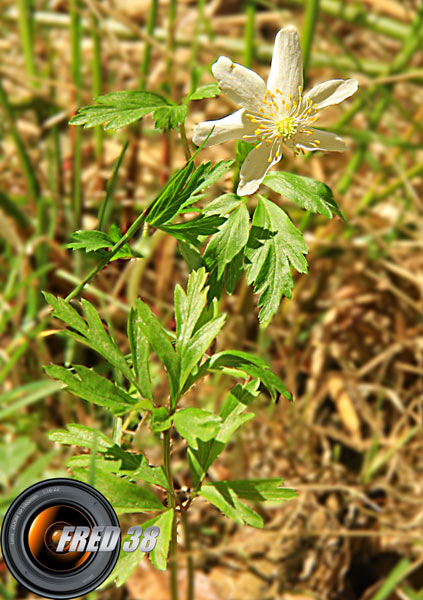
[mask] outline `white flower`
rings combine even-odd
[[[282,142],[295,153],[306,150],[346,151],[347,147],[342,139],[333,133],[315,129],[313,125],[317,119],[320,109],[339,103],[353,94],[358,89],[358,83],[355,79],[343,80],[332,80],[319,84],[303,95],[303,70],[301,49],[298,35],[295,29],[290,26],[279,31],[276,37],[269,77],[266,85],[262,78],[254,72],[222,56],[212,67],[212,71],[217,80],[222,91],[241,108],[237,111],[219,120],[199,123],[194,129],[193,142],[200,146],[213,128],[213,130],[205,146],[210,146],[234,139],[242,139],[255,144],[255,148],[249,153],[241,169],[239,186],[236,192],[240,195],[253,194],[259,187],[267,171],[282,158]]]

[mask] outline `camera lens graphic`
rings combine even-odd
[[[111,551],[99,552],[88,552],[78,546],[70,551],[74,533],[69,534],[62,552],[58,552],[57,548],[65,527],[83,527],[91,533],[94,526],[112,526],[119,527],[119,521],[110,503],[93,487],[78,481],[60,478],[43,481],[27,489],[16,498],[6,513],[1,532],[1,547],[5,563],[18,582],[30,591],[44,597],[55,599],[67,599],[79,597],[95,589],[108,577],[116,563],[120,549],[120,543]]]
[[[64,526],[87,526],[92,530],[92,523],[85,515],[78,510],[70,506],[55,505],[41,511],[29,524],[27,537],[27,541],[31,555],[42,567],[55,571],[68,571],[76,569],[85,563],[92,553],[86,552],[69,552],[70,540],[66,545],[63,553],[57,554],[57,546],[60,540]]]

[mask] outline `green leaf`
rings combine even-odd
[[[247,280],[249,284],[254,283],[254,292],[261,295],[258,304],[261,309],[259,317],[261,322],[268,322],[277,311],[283,294],[290,298],[293,285],[293,281],[290,270],[290,263],[301,273],[307,272],[307,262],[304,256],[307,251],[301,232],[294,226],[285,212],[274,203],[260,196],[259,201],[253,217],[252,227],[245,254],[247,265]]]
[[[241,203],[239,207],[230,214],[227,220],[220,229],[220,231],[211,238],[203,256],[209,269],[211,269],[217,263],[217,277],[221,279],[227,264],[231,262],[234,258],[247,244],[249,235],[249,214],[245,203]]]
[[[197,439],[206,442],[214,438],[218,430],[221,423],[221,418],[210,411],[192,407],[178,410],[173,417],[174,425],[178,432],[187,442],[190,447],[197,449]]]
[[[178,243],[178,248],[189,270],[189,271],[198,270],[204,266],[204,261],[200,253],[196,247],[192,244],[179,240]]]
[[[179,381],[180,367],[179,358],[173,348],[168,336],[157,317],[151,311],[148,306],[138,299],[136,305],[138,316],[137,322],[143,333],[160,359],[167,369],[170,385],[172,407],[176,406],[179,388]]]
[[[233,161],[222,161],[211,167],[211,162],[203,163],[195,170],[192,158],[184,168],[176,172],[171,178],[153,204],[146,218],[146,222],[153,226],[157,227],[170,223],[174,217],[182,212],[201,197],[200,192],[215,183],[232,165]]]
[[[231,295],[235,290],[236,285],[241,277],[244,266],[244,248],[228,263],[225,273],[225,287],[228,294]]]
[[[297,497],[297,492],[292,489],[281,487],[284,481],[282,478],[270,478],[268,479],[232,480],[234,481],[220,482],[215,484],[218,488],[221,483],[225,483],[229,487],[234,490],[239,498],[258,502],[269,501],[276,502],[288,500]]]
[[[93,450],[95,449],[99,452],[105,452],[110,449],[115,445],[112,439],[96,429],[78,424],[67,424],[67,430],[51,430],[48,434],[49,440],[62,444],[71,445],[75,445]]]
[[[155,467],[146,464],[142,464],[132,473],[130,473],[131,478],[136,479],[140,479],[148,483],[159,486],[167,490],[167,491],[171,491],[171,488],[166,476],[163,466]]]
[[[83,335],[85,335],[88,331],[88,327],[82,318],[74,308],[70,304],[60,297],[56,297],[52,294],[48,292],[42,292],[47,302],[53,309],[53,316],[54,316],[63,321],[68,325]]]
[[[78,424],[67,424],[67,430],[53,430],[49,432],[48,436],[51,441],[67,445],[74,445],[104,454],[114,460],[120,460],[122,469],[127,470],[136,470],[146,459],[141,454],[137,455],[127,452],[113,442],[113,440],[101,432],[97,429],[92,428]]]
[[[334,199],[331,189],[324,183],[311,178],[306,177],[284,172],[273,172],[266,175],[263,182],[274,191],[280,194],[301,207],[306,209],[314,213],[319,213],[328,218],[332,218],[334,213],[344,219],[343,215]]]
[[[111,503],[117,514],[164,510],[164,506],[150,490],[130,482],[126,479],[104,471],[96,469],[95,474],[95,479],[96,487]],[[75,468],[73,471],[74,476],[78,479],[85,482],[89,482],[89,469]]]
[[[247,413],[241,414],[250,403],[258,396],[259,392],[257,391],[259,380],[255,380],[248,383],[244,386],[237,384],[229,394],[220,412],[220,416],[223,421],[213,440],[206,442],[198,441],[198,449],[188,448],[188,454],[194,487],[197,487],[207,472],[211,465],[224,448],[230,439],[232,435],[240,426],[254,417],[254,413]]]
[[[279,502],[294,498],[298,495],[294,490],[278,487],[283,483],[283,479],[261,479],[230,481],[223,481],[203,484],[200,489],[199,494],[211,502],[227,516],[240,524],[246,523],[256,527],[263,527],[263,521],[259,515],[244,505],[239,499],[244,499],[257,502],[262,501],[275,501]]]
[[[183,354],[184,350],[188,344],[194,331],[196,325],[206,304],[207,298],[207,289],[205,286],[207,274],[203,267],[197,271],[192,272],[188,280],[187,289],[186,293],[179,284],[176,285],[174,295],[176,330],[176,348],[179,354]]]
[[[163,97],[157,94],[143,91],[119,91],[94,98],[97,104],[79,109],[78,113],[70,120],[70,124],[75,125],[83,125],[88,128],[100,125],[103,125],[105,130],[115,131],[133,122],[154,111],[160,110],[164,107],[172,107],[173,105]]]
[[[217,83],[212,83],[200,87],[186,97],[185,102],[188,102],[192,100],[200,100],[206,98],[210,98],[215,97],[220,95],[221,91]]]
[[[153,400],[152,386],[150,373],[149,362],[150,347],[147,337],[143,334],[142,330],[137,323],[137,312],[135,308],[131,308],[128,319],[128,335],[134,371],[138,382],[141,395],[145,398]]]
[[[202,210],[204,214],[211,215],[215,214],[220,215],[226,215],[233,211],[236,207],[237,209],[243,201],[235,194],[224,194],[218,197],[206,205]]]
[[[144,530],[150,526],[154,525],[160,527],[160,533],[157,539],[156,547],[149,553],[150,559],[155,567],[161,570],[166,569],[174,512],[172,508],[141,524]],[[116,586],[119,587],[125,583],[139,563],[145,557],[146,553],[138,549],[133,552],[125,552],[121,550],[117,564],[111,574],[102,585],[100,589],[105,587],[114,581],[116,582]],[[128,535],[122,543],[130,537]]]
[[[179,388],[182,389],[193,368],[200,362],[205,352],[224,324],[225,315],[213,317],[205,312],[207,297],[207,289],[205,285],[207,274],[204,268],[194,271],[190,274],[186,294],[179,284],[175,289],[176,348],[180,361],[180,371]],[[200,320],[202,314],[204,318]]]
[[[85,335],[90,345],[95,349],[115,367],[130,381],[138,387],[137,383],[126,360],[118,348],[116,344],[106,333],[97,311],[92,304],[82,298],[82,307],[89,330]]]
[[[153,432],[156,433],[170,429],[172,422],[172,418],[169,414],[166,408],[162,406],[162,407],[155,408],[152,412],[151,421],[151,427]]]
[[[150,552],[150,560],[157,569],[162,570],[166,570],[167,564],[167,560],[172,532],[172,526],[174,515],[174,511],[170,509],[159,516],[154,524],[160,528],[160,533],[157,539],[156,545],[152,552]],[[147,528],[144,525],[144,530]]]
[[[220,225],[225,222],[225,218],[217,215],[202,215],[194,219],[177,224],[166,225],[162,225],[158,228],[168,233],[179,240],[187,242],[197,247],[203,244],[199,236],[207,236],[216,233],[219,229]]]
[[[247,524],[258,528],[262,528],[264,524],[262,518],[254,511],[245,506],[239,499],[235,491],[228,486],[228,482],[219,482],[214,484],[209,483],[201,485],[199,495],[206,499],[214,505],[220,510],[229,518],[233,520],[240,525]]]
[[[174,104],[156,109],[153,114],[153,117],[155,121],[155,127],[158,129],[168,129],[177,128],[180,124],[184,122],[187,114],[187,107],[185,104],[181,105],[172,105]]]
[[[268,390],[272,398],[276,400],[278,393],[291,400],[291,396],[283,383],[271,370],[265,361],[249,353],[232,350],[230,351],[223,351],[212,356],[201,368],[211,371],[216,370],[220,370],[224,368],[234,368],[242,371],[254,378],[258,378],[261,382]]]
[[[82,318],[75,309],[70,306],[68,302],[60,298],[56,298],[48,292],[44,292],[45,299],[53,308],[53,315],[61,320],[81,334],[80,336],[76,336],[73,332],[64,330],[66,334],[77,339],[80,342],[86,344],[95,350],[117,369],[140,391],[138,383],[133,374],[126,360],[113,340],[107,335],[97,311],[92,304],[83,299],[82,306],[86,322]]]
[[[105,256],[107,253],[103,251],[106,248],[112,248],[115,244],[122,236],[120,232],[118,238],[97,230],[92,230],[88,231],[84,230],[79,230],[71,234],[71,237],[74,241],[67,244],[66,247],[74,250],[83,249],[86,253],[93,252],[97,252],[101,256]],[[124,258],[131,258],[135,256],[128,244],[124,244],[115,254],[111,259],[111,261]]]
[[[182,210],[186,196],[184,189],[188,181],[194,170],[194,166],[193,161],[189,161],[183,168],[173,174],[152,205],[146,218],[146,222],[151,225],[156,227],[168,223]]]
[[[217,336],[224,324],[226,317],[225,313],[204,324],[193,336],[181,357],[180,388],[182,388],[194,367],[200,362],[205,352],[212,342]]]
[[[72,368],[76,374],[69,369],[56,365],[44,366],[45,371],[54,379],[62,381],[66,386],[68,391],[85,400],[97,405],[105,407],[111,410],[113,414],[120,415],[134,409],[135,405],[138,408],[152,409],[151,402],[144,401],[141,403],[131,396],[124,390],[115,384],[96,373],[96,372],[81,365],[73,365]]]
[[[119,473],[121,470],[122,464],[121,460],[109,460],[102,456],[100,456],[95,458],[94,462],[96,470],[98,469],[104,471],[112,473]],[[67,460],[66,465],[67,467],[72,470],[76,468],[91,468],[93,458],[91,454],[84,454],[80,455],[72,456]]]

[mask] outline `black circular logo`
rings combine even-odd
[[[5,563],[18,582],[30,591],[41,596],[54,599],[71,599],[87,594],[103,583],[115,566],[120,550],[120,537],[119,522],[113,508],[104,496],[91,486],[75,480],[60,478],[42,481],[28,488],[17,497],[9,508],[4,519],[1,532],[1,548]],[[101,537],[101,532],[114,533],[114,543],[95,544]]]

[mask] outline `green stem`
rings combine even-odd
[[[191,542],[190,529],[187,511],[182,511],[181,515],[181,519],[182,525],[184,532],[185,544],[185,548],[187,555],[187,572],[188,576],[187,597],[186,595],[187,600],[194,600],[194,588],[195,584],[194,571],[194,563],[193,558],[191,554],[192,549],[191,546]]]
[[[170,544],[169,560],[170,572],[170,580],[171,600],[178,600],[178,585],[177,576],[178,572],[177,555],[177,533],[176,510],[175,512],[176,505],[173,484],[173,480],[170,459],[170,430],[166,430],[163,435],[164,464],[164,468],[170,488],[168,492],[168,506],[173,509],[173,513],[172,532]]]
[[[307,0],[301,39],[302,52],[303,56],[303,61],[304,79],[306,82],[306,76],[309,64],[316,23],[317,23],[320,0]]]
[[[185,156],[186,160],[189,161],[191,157],[191,153],[187,137],[184,123],[181,123],[179,127],[181,138],[182,143],[184,148]]]
[[[101,38],[98,32],[98,19],[94,16],[92,16],[92,40],[93,44],[92,67],[93,84],[92,88],[94,97],[101,95],[102,87],[101,49]],[[94,129],[95,143],[95,149],[96,157],[101,165],[103,147],[103,139],[104,133],[101,126],[96,126]]]
[[[39,83],[34,80],[37,74],[36,70],[35,57],[33,46],[33,22],[30,3],[26,0],[17,0],[18,16],[18,23],[20,38],[24,56],[26,70],[31,80],[31,85],[35,88],[39,86]]]
[[[7,96],[0,80],[0,106],[5,114],[9,129],[14,142],[28,189],[29,195],[34,202],[37,201],[40,190],[38,182],[35,174],[35,170],[32,164],[29,156],[15,124],[15,118]]]
[[[245,43],[244,50],[243,64],[248,68],[251,68],[254,52],[254,41],[255,19],[256,8],[255,4],[255,0],[246,0],[246,25],[244,39]]]
[[[82,85],[82,75],[81,66],[82,62],[81,49],[81,42],[82,32],[81,17],[79,13],[81,7],[78,0],[70,0],[71,30],[71,64],[72,80],[75,87],[75,101],[80,104],[80,92]],[[74,129],[73,166],[73,198],[74,220],[75,227],[79,228],[81,220],[82,198],[81,172],[82,160],[82,131],[80,127]]]
[[[108,182],[106,188],[106,194],[99,211],[98,216],[99,223],[97,228],[101,231],[104,227],[106,212],[110,202],[113,196],[116,184],[118,173],[124,156],[128,147],[129,142],[126,142],[118,158],[115,163],[111,179]]]
[[[150,70],[151,54],[151,44],[147,41],[145,42],[143,58],[141,69],[142,81],[140,86],[142,90],[146,90],[146,79],[148,74]],[[146,25],[146,32],[148,36],[152,36],[156,25],[158,10],[158,0],[151,0],[150,5],[149,12]]]

